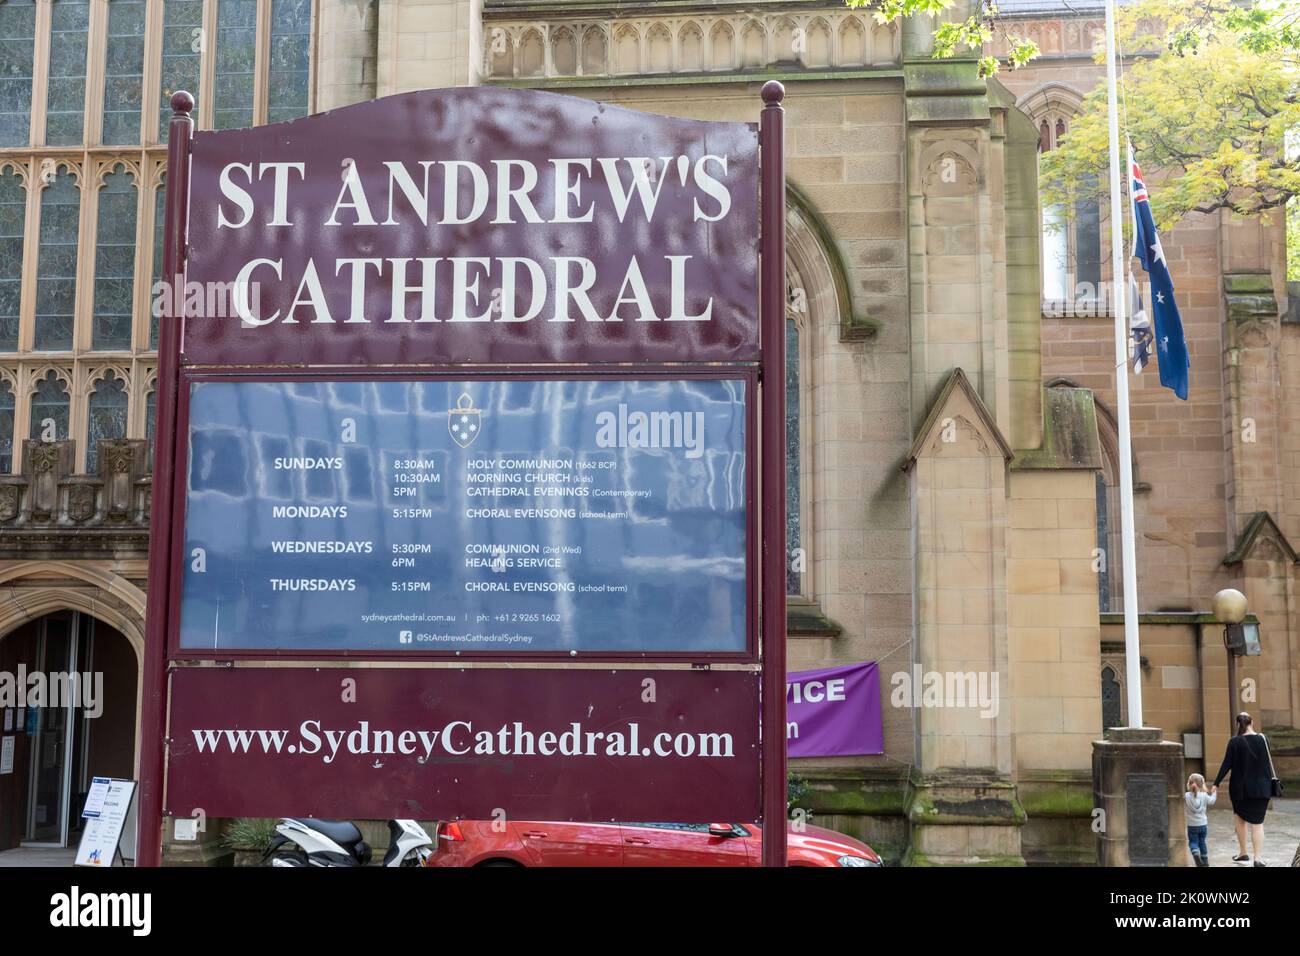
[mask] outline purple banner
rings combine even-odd
[[[808,757],[883,754],[883,736],[878,665],[874,661],[858,664],[792,673],[787,677],[787,736],[789,757]]]

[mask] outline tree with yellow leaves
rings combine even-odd
[[[1125,63],[1121,93],[1121,123],[1152,188],[1152,211],[1159,227],[1166,230],[1187,214],[1228,209],[1246,217],[1278,215],[1300,192],[1300,154],[1287,146],[1300,128],[1300,3],[1295,0],[1145,0],[1122,8],[1116,26]],[[1040,174],[1044,204],[1073,203],[1107,180],[1107,97],[1104,83],[1090,93],[1059,147],[1042,156]]]

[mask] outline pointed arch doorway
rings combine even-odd
[[[0,766],[0,850],[21,846],[62,847],[75,845],[80,836],[82,807],[92,776],[133,777],[139,662],[131,642],[117,629],[86,612],[60,608],[27,621],[0,637],[0,672],[8,676],[13,690],[23,677],[24,694],[14,699],[0,700],[0,734],[9,740],[0,742],[7,754]],[[43,697],[37,702],[27,699],[27,691],[43,685]],[[33,685],[31,675],[41,675],[41,684]]]

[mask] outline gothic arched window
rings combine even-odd
[[[1111,571],[1109,563],[1110,536],[1109,490],[1104,470],[1095,473],[1096,519],[1096,546],[1101,552],[1102,559],[1098,571],[1098,586],[1099,610],[1104,613],[1110,611],[1110,579]]]
[[[137,211],[136,192],[133,174],[122,167],[106,175],[99,196],[98,225],[96,238],[92,348],[96,350],[129,350],[131,346],[131,331],[134,308],[134,271]]]
[[[1054,303],[1067,303],[1095,300],[1101,296],[1101,246],[1100,207],[1097,197],[1099,183],[1090,179],[1079,184],[1082,196],[1071,208],[1061,204],[1043,204],[1042,209],[1042,299]],[[1059,84],[1051,84],[1020,100],[1021,109],[1038,118],[1039,135],[1038,150],[1041,155],[1055,148],[1068,132],[1070,120],[1081,104],[1081,97]]]
[[[93,475],[97,470],[99,442],[104,439],[118,439],[126,437],[128,398],[124,381],[110,370],[97,384],[89,399],[88,408],[86,472]]]
[[[166,177],[164,172],[155,190],[154,205],[153,265],[150,298],[150,326],[149,349],[158,348],[159,328],[159,310],[153,305],[159,291],[159,283],[164,280],[163,273],[163,258],[165,215]]]
[[[1102,406],[1097,417],[1103,465],[1097,476],[1097,547],[1103,551],[1103,561],[1098,578],[1100,611],[1121,610],[1123,588],[1119,478],[1120,474],[1117,430],[1109,410]]]
[[[1123,726],[1122,707],[1122,689],[1115,671],[1110,665],[1105,665],[1101,672],[1101,692],[1103,727],[1103,733],[1113,727]]]
[[[18,175],[11,170],[0,172],[0,351],[16,351],[18,347],[26,206],[26,192]],[[0,80],[0,91],[5,84]]]
[[[0,474],[7,474],[12,471],[16,404],[15,396],[12,389],[7,381],[0,379]]]
[[[71,173],[65,169],[56,167],[51,170],[52,180],[41,193],[35,313],[34,347],[38,350],[69,351],[73,348],[73,338],[80,204],[80,190]]]
[[[801,479],[802,473],[800,429],[801,423],[801,351],[800,330],[794,318],[787,315],[785,348],[786,370],[786,502],[787,549],[793,553],[802,547]],[[803,593],[801,563],[797,564],[792,560],[787,562],[787,594],[799,594]]]
[[[157,404],[157,395],[156,388],[150,388],[145,397],[145,423],[144,436],[149,443],[148,450],[148,468],[152,472],[153,464],[153,453],[155,441]]]
[[[69,416],[70,404],[68,391],[64,383],[55,372],[50,371],[36,386],[31,395],[30,408],[29,439],[40,441],[50,441],[67,440],[69,432]]]
[[[0,474],[18,467],[27,438],[76,441],[76,467],[96,466],[96,444],[109,434],[121,434],[121,397],[112,384],[94,385],[110,366],[129,384],[129,436],[140,438],[148,424],[144,401],[151,386],[135,377],[152,368],[158,337],[154,286],[163,276],[165,138],[172,116],[171,95],[182,88],[195,96],[199,107],[191,117],[196,129],[261,124],[305,116],[311,107],[318,4],[311,0],[0,0],[0,154],[0,248],[0,378],[10,385],[0,417],[10,447],[0,453]]]

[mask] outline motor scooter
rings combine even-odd
[[[276,828],[276,834],[263,857],[263,865],[275,867],[352,867],[369,865],[373,852],[355,824],[349,821],[334,821],[309,818],[282,818]],[[433,842],[425,830],[414,820],[388,820],[390,843],[382,863],[386,867],[422,866],[432,852]]]

